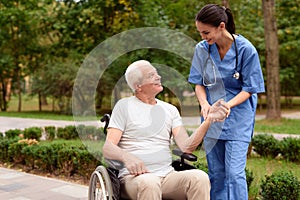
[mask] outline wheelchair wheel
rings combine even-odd
[[[108,173],[105,167],[103,166],[98,166],[94,172],[92,173],[89,184],[89,200],[113,200],[113,192],[110,178]]]

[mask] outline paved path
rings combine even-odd
[[[0,168],[0,199],[3,200],[47,200],[51,199],[58,200],[84,200],[88,199],[88,187],[86,186],[71,183],[62,181],[55,179],[43,177],[22,172],[14,170],[4,168]]]
[[[75,184],[50,178],[43,177],[26,173],[19,171],[3,168],[0,167],[0,200],[46,200],[50,199],[61,200],[83,200],[88,198],[88,187],[83,185]],[[50,126],[63,127],[67,125],[75,125],[75,122],[69,121],[44,120],[38,119],[11,118],[7,117],[0,117],[0,132],[4,132],[10,129],[22,129],[35,126]],[[200,120],[199,117],[183,117],[183,121],[186,126],[200,124]],[[284,114],[281,116],[288,118],[295,118],[300,119],[300,112],[293,112],[295,113]],[[262,115],[257,115],[255,119],[262,119],[265,117]],[[278,137],[284,137],[287,135],[278,135]]]

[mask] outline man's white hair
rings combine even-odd
[[[125,78],[128,85],[131,89],[134,93],[135,92],[137,85],[142,84],[143,78],[143,74],[141,69],[145,67],[153,67],[150,62],[149,62],[145,60],[138,60],[129,65],[125,73]]]

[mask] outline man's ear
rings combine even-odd
[[[138,91],[141,89],[141,85],[139,84],[135,84],[135,90]]]

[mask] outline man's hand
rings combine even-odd
[[[125,165],[130,174],[133,175],[137,176],[146,173],[148,173],[148,171],[145,166],[143,161],[136,157],[130,154],[127,154],[126,159],[124,162]]]
[[[209,110],[208,117],[211,121],[216,122],[216,121],[219,122],[225,120],[226,116],[227,118],[230,112],[230,108],[228,104],[222,99],[220,99],[211,106]]]

